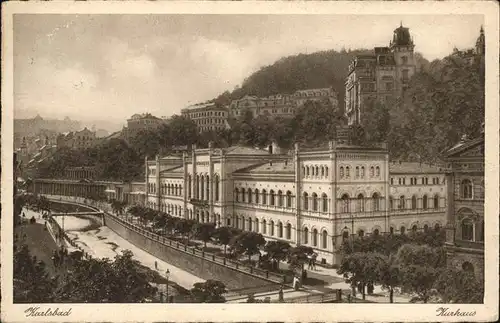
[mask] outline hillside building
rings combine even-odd
[[[337,93],[331,88],[320,88],[318,89],[310,89],[297,91],[292,94],[279,94],[266,97],[260,97],[247,95],[238,100],[233,100],[229,106],[229,112],[231,116],[237,118],[242,115],[246,110],[251,111],[254,118],[260,115],[266,115],[270,117],[285,117],[283,118],[293,117],[297,109],[306,102],[309,101],[323,102],[330,105],[335,109],[337,109],[338,105]]]
[[[409,81],[416,71],[416,64],[414,56],[414,43],[408,28],[401,26],[394,30],[393,38],[388,47],[375,47],[373,54],[367,55],[359,55],[351,62],[345,84],[345,112],[349,125],[362,123],[362,116],[367,100],[376,100],[382,102],[401,96]]]
[[[145,131],[149,131],[158,129],[162,125],[166,123],[166,119],[156,117],[149,113],[142,114],[135,114],[131,116],[131,118],[127,119],[127,126],[123,128],[119,136],[126,140],[129,140],[134,137],[139,133]],[[116,134],[109,135],[111,137]],[[107,137],[104,139],[109,139]]]
[[[219,106],[214,103],[205,103],[193,105],[181,110],[181,115],[189,118],[195,122],[199,131],[199,132],[214,131],[219,130],[228,129],[229,127],[227,120],[229,114],[227,108]]]
[[[83,130],[79,131],[72,132],[60,134],[57,138],[57,147],[60,148],[67,147],[73,149],[83,149],[92,147],[96,142],[96,137],[95,132],[90,130],[85,127]]]
[[[471,64],[477,63],[484,58],[485,52],[485,36],[483,27],[481,26],[479,35],[476,41],[475,48],[470,48],[463,50],[459,50],[455,47],[452,55],[455,57],[459,57],[466,60]]]

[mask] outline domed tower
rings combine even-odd
[[[415,74],[416,66],[414,55],[414,43],[409,31],[409,28],[403,27],[402,22],[400,26],[394,30],[393,39],[390,44],[391,53],[393,53],[396,66],[396,85],[398,89],[404,89],[412,75]]]

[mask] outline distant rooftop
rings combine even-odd
[[[441,173],[445,172],[445,168],[438,165],[430,165],[426,163],[412,162],[404,162],[394,161],[389,164],[389,169],[391,173],[416,173],[414,174],[421,173]]]

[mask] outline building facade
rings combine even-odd
[[[272,155],[268,151],[236,146],[225,149],[195,149],[189,154],[163,157],[145,163],[145,177],[146,205],[175,216],[188,218],[203,222],[213,222],[263,234],[266,239],[284,240],[294,245],[306,245],[312,247],[319,255],[319,260],[326,263],[337,263],[341,260],[339,250],[343,241],[353,235],[396,233],[405,234],[411,230],[427,230],[441,227],[445,223],[446,191],[447,182],[444,178],[444,171],[434,167],[413,170],[411,165],[398,164],[399,169],[391,168],[386,147],[356,147],[332,141],[327,147],[307,149],[297,145],[291,153],[283,154],[278,151]],[[406,178],[404,184],[394,184],[394,178]],[[417,178],[416,185],[406,185],[406,181],[413,184],[413,178]],[[400,205],[400,197],[405,196]]]
[[[266,97],[260,97],[247,95],[238,100],[233,100],[228,107],[230,115],[237,118],[247,111],[250,111],[254,117],[261,115],[265,115],[271,117],[285,117],[283,118],[293,117],[297,109],[306,102],[309,101],[323,102],[330,105],[335,109],[337,109],[338,105],[337,93],[331,88],[320,88],[316,89],[299,90],[291,94],[279,94]]]
[[[479,277],[484,277],[484,194],[485,190],[484,181],[484,136],[470,140],[463,140],[447,152],[446,160],[451,171],[448,175],[448,198],[451,202],[447,210],[446,243],[448,260],[453,265],[461,269],[472,271]]]
[[[229,126],[227,120],[229,114],[227,108],[219,106],[214,103],[206,103],[200,104],[193,105],[181,110],[181,115],[189,118],[195,122],[199,131],[202,132],[209,131],[213,131],[227,129]]]
[[[349,125],[362,123],[362,114],[368,100],[377,100],[382,102],[387,101],[400,96],[407,85],[409,80],[416,71],[416,64],[414,56],[414,44],[408,28],[406,28],[401,26],[394,30],[393,38],[388,47],[378,47],[374,48],[373,54],[365,55],[359,55],[351,62],[345,84],[345,112]]]
[[[125,140],[129,140],[134,137],[140,132],[145,131],[155,130],[167,121],[165,119],[156,117],[149,113],[143,114],[136,114],[132,115],[130,119],[127,119],[127,126],[122,129],[121,133],[121,137],[125,139]]]
[[[96,142],[96,137],[95,132],[90,130],[85,127],[83,130],[61,134],[57,137],[57,147],[60,148],[67,147],[73,149],[83,149],[92,147]]]

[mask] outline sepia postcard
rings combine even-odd
[[[376,1],[350,2],[168,1],[16,2],[2,3],[1,322],[485,322],[498,320],[499,188],[499,6],[493,1],[410,2]]]

